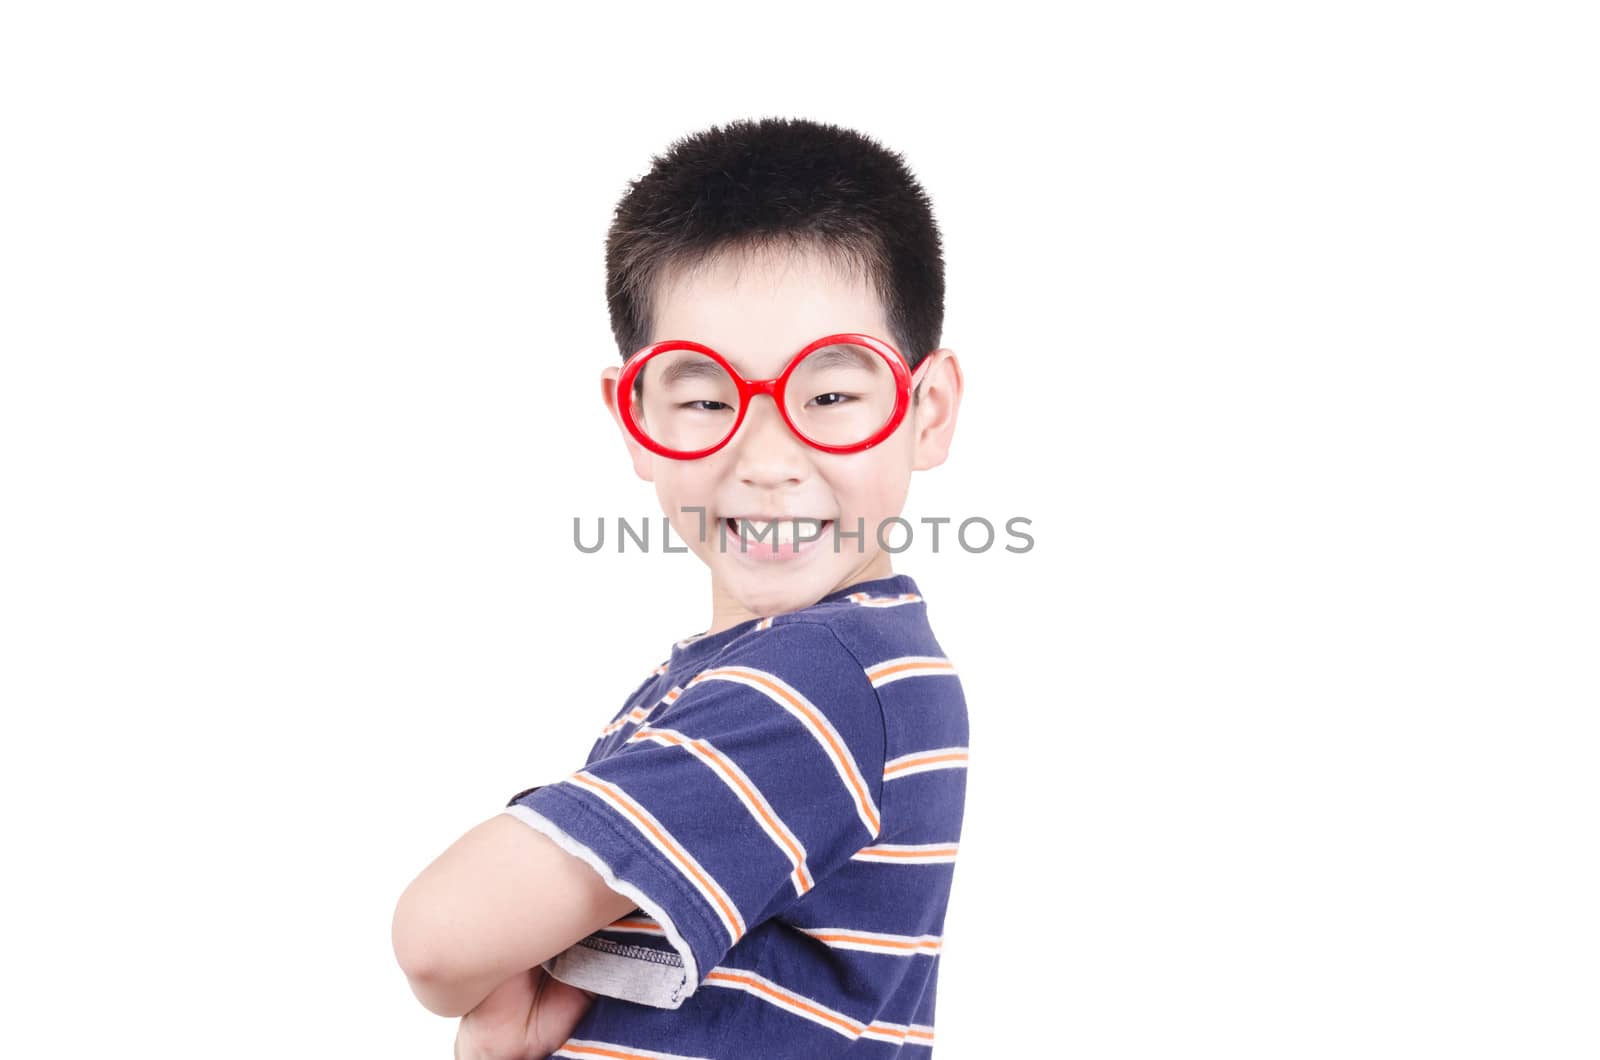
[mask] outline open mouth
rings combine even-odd
[[[821,520],[809,517],[794,516],[771,520],[747,519],[736,517],[725,517],[721,523],[735,546],[747,552],[796,554],[808,549],[824,537],[832,529],[833,519]]]

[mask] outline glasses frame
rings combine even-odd
[[[900,426],[910,404],[911,392],[927,362],[921,363],[913,374],[892,344],[861,333],[835,333],[812,341],[793,356],[777,378],[758,380],[745,379],[721,354],[706,345],[689,340],[664,340],[641,348],[626,363],[617,382],[617,402],[623,424],[633,438],[648,450],[669,459],[688,460],[703,458],[725,447],[738,433],[756,395],[770,396],[791,433],[815,449],[836,454],[860,452],[879,444]],[[820,348],[844,343],[865,347],[885,360],[895,380],[896,392],[894,409],[882,427],[863,441],[844,445],[827,445],[805,435],[789,416],[785,401],[787,381],[804,358]],[[738,388],[739,407],[733,426],[718,443],[699,450],[674,450],[653,440],[634,418],[633,380],[652,357],[676,350],[689,350],[711,358],[727,372]]]

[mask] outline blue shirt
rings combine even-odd
[[[736,1060],[797,1058],[927,1056],[932,1048],[936,985],[944,923],[964,809],[969,724],[960,681],[929,627],[926,604],[910,576],[896,575],[838,589],[809,607],[679,641],[601,732],[582,770],[512,797],[505,810],[593,866],[613,889],[635,901],[638,909],[543,963],[551,976],[600,994],[555,1057]]]

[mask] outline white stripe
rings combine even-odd
[[[572,776],[584,778],[602,789],[598,790],[575,781],[570,777],[556,782],[568,785],[570,789],[606,801],[633,828],[676,867],[681,878],[701,895],[730,936],[730,944],[737,941],[747,932],[741,913],[716,880],[648,810],[616,785],[584,770],[580,770]],[[656,829],[671,838],[676,850],[660,841],[650,829],[640,827],[637,817],[629,811],[630,807]],[[684,871],[685,863],[708,881],[712,890],[708,890],[691,872]],[[654,915],[655,911],[642,906]],[[730,908],[733,919],[729,919]]]
[[[675,702],[682,692],[681,686],[673,686],[659,700],[647,707],[637,707],[608,724],[602,731],[601,736],[607,736],[628,724],[646,722],[659,706]]]
[[[877,1020],[862,1033],[863,1038],[901,1044],[906,1042],[909,1031],[907,1025],[895,1024]]]
[[[911,936],[835,927],[818,928],[799,928],[804,933],[814,937],[833,948],[908,957],[920,954],[937,955],[943,945],[940,936],[931,935]],[[848,935],[854,937],[845,939],[827,939],[824,935]],[[891,945],[875,944],[875,939]],[[906,949],[908,943],[914,948]]]
[[[923,602],[919,594],[903,594],[898,597],[874,597],[862,592],[848,595],[847,599],[861,606],[888,607]]]
[[[934,759],[959,753],[966,754],[968,747],[949,747],[917,752],[901,756],[885,763],[884,780],[895,780],[925,772],[944,769],[964,769],[968,767],[968,762],[965,758],[940,761],[918,761],[925,758]]]
[[[555,1057],[570,1057],[579,1060],[592,1060],[596,1057],[605,1057],[607,1053],[592,1051],[584,1051],[584,1046],[591,1050],[608,1050],[612,1053],[621,1053],[628,1057],[643,1060],[708,1060],[708,1058],[688,1056],[641,1049],[604,1041],[570,1038],[550,1056]]]
[[[807,856],[804,846],[783,821],[756,785],[731,758],[705,740],[693,739],[680,732],[658,727],[644,727],[632,734],[628,742],[649,739],[661,745],[682,747],[702,761],[745,807],[752,818],[779,849],[780,855],[792,865],[791,881],[798,895],[803,895],[808,889],[809,871],[805,866]],[[724,772],[724,768],[744,784],[743,788]],[[675,744],[665,736],[675,737],[683,743]],[[799,850],[801,856],[796,860],[793,850]],[[746,787],[754,796],[754,803],[746,791]]]
[[[692,680],[691,684],[703,680],[725,680],[755,689],[780,706],[805,726],[834,767],[869,835],[875,837],[881,832],[881,814],[872,799],[871,788],[862,776],[846,742],[823,712],[791,686],[770,672],[735,666],[704,671]],[[763,682],[770,682],[809,709],[802,711],[782,695],[776,693]],[[834,752],[834,745],[841,749],[844,758]],[[824,735],[824,731],[833,738],[832,745]]]
[[[613,923],[598,930],[623,933],[638,933],[656,936],[664,936],[664,929],[658,924],[623,925],[619,923]],[[623,918],[637,920],[642,918]]]
[[[642,708],[635,708],[609,723],[602,730],[601,736],[606,736],[619,730],[626,725],[641,722],[647,717],[649,712]]]
[[[899,864],[930,864],[955,863],[956,853],[931,853],[955,847],[955,843],[937,843],[933,844],[883,844],[864,848],[853,855],[852,860],[871,862]]]
[[[875,688],[910,677],[944,675],[955,675],[954,664],[946,657],[908,656],[886,660],[867,668],[865,672]]]
[[[866,1026],[859,1021],[786,988],[758,974],[742,969],[718,966],[710,973],[724,972],[755,980],[781,995],[775,997],[748,983],[723,981],[708,977],[703,985],[741,990],[767,1003],[801,1017],[853,1040],[863,1033]],[[801,1005],[821,1010],[838,1019],[853,1029],[853,1033],[819,1016]]]
[[[863,1038],[928,1047],[933,1046],[932,1035],[933,1027],[924,1025],[905,1025],[879,1020],[872,1023],[862,1035]],[[912,1031],[923,1032],[927,1037],[913,1039],[909,1037]]]

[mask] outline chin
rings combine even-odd
[[[810,605],[827,592],[826,588],[817,588],[818,577],[812,571],[810,576],[795,576],[768,580],[764,582],[745,582],[734,587],[733,595],[745,609],[754,614],[765,616],[797,610]]]

